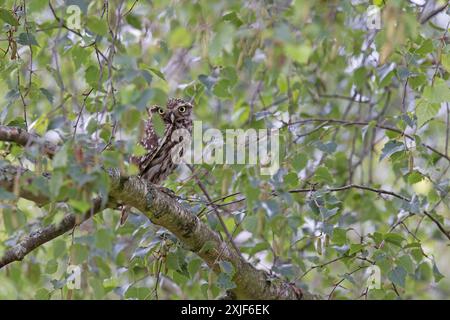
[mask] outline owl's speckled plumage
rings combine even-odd
[[[180,129],[185,129],[192,134],[192,113],[193,105],[185,100],[177,98],[171,98],[168,101],[165,109],[155,106],[148,109],[149,118],[145,121],[144,136],[139,142],[147,151],[146,155],[139,157],[132,157],[131,161],[139,167],[140,177],[148,182],[159,185],[176,169],[177,164],[173,162],[171,151],[178,143],[177,141],[172,141],[171,137],[174,131]],[[159,138],[154,129],[152,119],[154,114],[158,114],[162,119],[165,125],[165,129],[163,137]],[[123,209],[122,213],[121,224],[123,224],[128,214]]]
[[[154,184],[161,184],[175,169],[177,165],[172,161],[171,150],[178,142],[171,139],[173,132],[179,129],[185,129],[192,134],[192,104],[181,99],[169,99],[165,110],[158,107],[152,109],[152,113],[158,113],[163,119],[165,126],[164,136],[159,140],[156,149],[154,146],[154,137],[156,134],[149,122],[146,128],[146,133],[148,136],[144,142],[144,147],[148,146],[150,148],[148,153],[141,158],[139,164],[140,174],[142,178]]]

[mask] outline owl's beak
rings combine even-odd
[[[175,121],[175,117],[174,113],[171,113],[170,115],[170,119],[171,123],[174,123]]]

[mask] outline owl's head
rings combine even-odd
[[[172,98],[167,101],[166,109],[158,106],[152,106],[151,111],[154,115],[155,113],[159,114],[165,123],[172,124],[184,122],[191,119],[192,110],[193,106],[192,104],[182,99],[176,98]]]

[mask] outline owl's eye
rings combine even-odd
[[[186,107],[182,106],[181,105],[178,109],[178,110],[180,113],[184,113],[186,111]]]
[[[159,108],[158,111],[159,114],[163,115],[165,112],[162,108]]]

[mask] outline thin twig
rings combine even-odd
[[[83,100],[82,106],[78,114],[76,122],[74,126],[73,138],[74,140],[76,135],[78,124],[80,119],[86,104],[86,102],[88,98],[92,92],[94,88],[91,88],[89,92],[86,94],[82,94],[85,96]]]
[[[195,181],[196,180],[197,184],[207,199],[209,203],[211,203],[215,214],[225,233],[230,243],[239,255],[242,256],[240,251],[236,244],[235,243],[222,218],[219,212],[218,211],[217,207],[210,196],[205,187],[201,181],[195,174],[194,177]],[[191,165],[188,165],[188,166],[193,173],[194,169]]]

